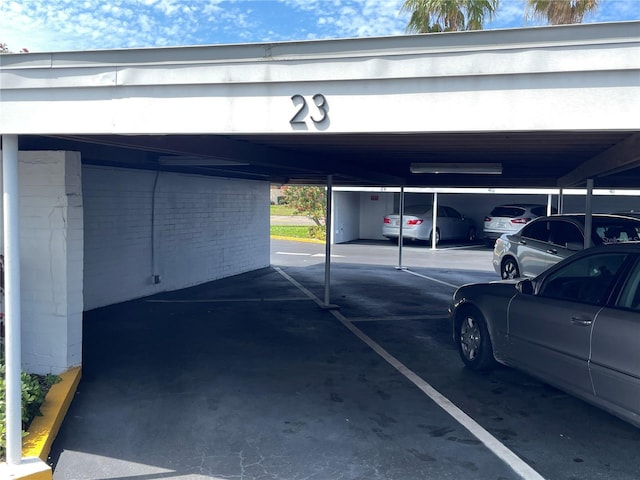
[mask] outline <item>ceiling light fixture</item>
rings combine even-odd
[[[410,169],[411,173],[424,174],[422,173],[441,174],[502,174],[502,163],[410,163]]]

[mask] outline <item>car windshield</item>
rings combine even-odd
[[[525,212],[525,209],[515,206],[500,206],[496,207],[491,211],[490,216],[497,217],[504,217],[513,218],[523,216]]]
[[[640,239],[640,222],[635,222],[631,220],[603,218],[597,218],[593,217],[593,230],[599,243],[607,244],[632,241],[636,241]]]

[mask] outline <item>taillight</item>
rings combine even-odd
[[[407,221],[407,225],[419,225],[423,223],[423,219],[412,219]]]
[[[485,222],[489,222],[493,219],[489,216],[485,216],[484,220]]]
[[[530,221],[532,219],[528,218],[516,218],[511,220],[511,223],[518,224],[524,224]]]
[[[384,217],[384,223],[386,224],[390,224],[391,222],[390,218],[386,217]]]

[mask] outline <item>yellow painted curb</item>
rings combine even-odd
[[[297,242],[312,243],[325,244],[325,241],[316,239],[307,238],[287,237],[283,236],[271,235],[270,238],[280,240],[299,241]]]
[[[75,367],[60,375],[61,381],[51,386],[41,407],[42,416],[35,417],[28,431],[28,435],[23,439],[22,458],[36,457],[46,462],[53,442],[64,419],[78,386],[81,376],[81,367]]]
[[[0,480],[52,480],[52,468],[46,463],[52,445],[71,403],[81,377],[81,367],[75,367],[60,375],[61,381],[51,386],[40,409],[43,416],[35,417],[28,431],[28,435],[23,439],[22,458],[19,465],[10,465],[5,462],[0,463]]]

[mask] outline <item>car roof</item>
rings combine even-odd
[[[585,214],[570,213],[572,214],[556,214],[549,216],[545,216],[539,217],[533,220],[537,222],[555,218],[561,218],[566,219],[573,220],[580,223],[584,223]],[[592,214],[592,219],[620,219],[624,221],[629,221],[633,222],[636,221],[640,223],[640,219],[635,218],[622,215],[612,214]]]
[[[548,205],[544,204],[524,203],[511,203],[507,204],[503,204],[497,205],[493,208],[502,207],[521,207],[525,208],[534,207],[541,207],[539,206],[545,207]]]

